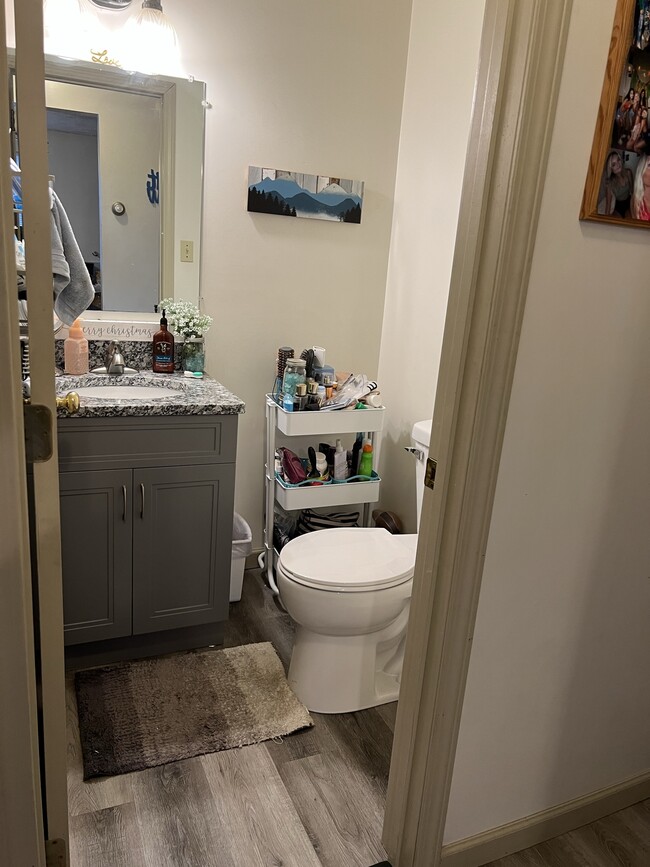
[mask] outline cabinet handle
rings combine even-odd
[[[141,503],[140,516],[142,520],[144,518],[145,500],[145,487],[143,483],[140,483]]]
[[[122,519],[125,523],[126,520],[127,504],[127,489],[126,485],[122,485],[123,503],[123,514]]]

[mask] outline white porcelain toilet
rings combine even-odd
[[[281,549],[277,566],[277,582],[281,601],[297,626],[288,677],[292,689],[309,710],[322,713],[352,712],[398,699],[418,534],[392,535],[382,528],[342,528],[315,531],[295,538]],[[412,437],[417,463],[417,517],[419,526],[425,467],[431,428],[431,419],[414,424]]]

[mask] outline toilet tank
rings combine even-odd
[[[418,450],[416,469],[416,497],[417,519],[417,527],[419,531],[423,496],[426,461],[428,456],[431,431],[432,419],[427,419],[415,423],[412,429],[411,437],[413,447]]]

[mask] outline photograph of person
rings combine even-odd
[[[634,185],[631,203],[631,215],[633,219],[645,221],[650,221],[650,154],[645,154],[638,161],[634,178]]]
[[[611,215],[615,214],[623,218],[629,217],[631,202],[634,186],[634,174],[632,170],[627,164],[625,152],[611,150],[607,157],[602,185],[602,194],[599,201],[598,214]]]

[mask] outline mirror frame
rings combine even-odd
[[[165,195],[161,199],[161,223],[160,298],[173,297],[190,301],[199,307],[203,202],[203,179],[205,144],[205,110],[207,106],[204,83],[193,78],[179,79],[166,76],[154,76],[81,60],[45,55],[45,80],[160,97],[161,101],[161,177],[167,179],[172,178],[172,184],[167,182]],[[153,312],[125,312],[105,310],[91,310],[81,316],[85,319],[103,320],[158,321],[158,316]],[[194,254],[192,263],[180,262],[180,240],[193,240]],[[15,68],[15,50],[8,49],[9,68]],[[188,135],[186,130],[194,128],[201,134],[197,136]]]

